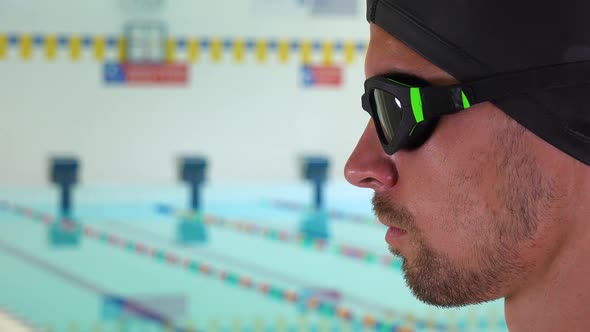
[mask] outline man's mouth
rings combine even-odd
[[[385,225],[386,227],[391,228],[397,229],[406,232],[407,230],[403,227],[398,224],[398,223],[390,221],[392,219],[390,218],[382,218],[382,216],[378,214],[377,213],[377,218],[381,224]]]
[[[395,204],[386,198],[387,197],[375,194],[373,198],[373,210],[379,221],[388,228],[385,238],[385,240],[389,245],[391,247],[399,245],[402,240],[407,237],[408,233],[413,231],[413,216],[408,210]]]
[[[393,246],[396,244],[407,235],[407,231],[404,230],[396,227],[389,227],[387,231],[385,237],[385,241],[389,244],[387,245]]]

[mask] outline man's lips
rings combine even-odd
[[[407,231],[404,230],[399,228],[393,227],[389,227],[386,233],[385,237],[385,241],[391,246],[393,246],[393,245],[407,234]]]
[[[406,230],[398,225],[395,224],[395,223],[385,220],[382,218],[378,216],[378,218],[379,222],[386,226],[386,227],[391,228],[398,229],[403,231],[406,232]]]
[[[378,216],[379,221],[388,228],[387,232],[385,236],[385,241],[391,246],[395,245],[401,238],[407,234],[406,230],[402,228],[397,226],[396,224]]]

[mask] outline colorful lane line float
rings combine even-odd
[[[336,322],[325,319],[317,321],[312,321],[303,315],[294,323],[289,324],[283,316],[278,316],[273,319],[265,319],[258,317],[252,320],[245,321],[239,317],[221,320],[215,319],[211,319],[206,322],[204,329],[197,330],[194,322],[187,322],[185,329],[186,332],[218,332],[222,331],[241,332],[327,332],[331,331],[344,332],[352,332],[362,330],[349,324],[341,322]],[[150,327],[146,329],[138,329],[138,325],[130,324],[128,321],[122,320],[109,325],[102,322],[92,322],[94,323],[72,321],[61,324],[50,322],[43,328],[39,328],[27,330],[19,330],[13,329],[1,331],[14,332],[35,332],[39,331],[50,332],[57,332],[61,331],[74,332],[85,332],[90,331],[94,332],[113,331],[130,331],[173,332],[172,328],[163,326],[157,327]]]
[[[305,180],[310,181],[314,187],[314,198],[310,207],[303,204],[281,200],[270,200],[270,207],[287,209],[293,211],[304,214],[304,220],[301,228],[301,232],[309,237],[315,238],[315,237],[327,239],[327,220],[343,220],[361,224],[370,224],[383,226],[380,222],[373,217],[368,217],[345,212],[337,210],[327,210],[324,205],[323,192],[323,188],[327,178],[329,163],[329,158],[321,155],[310,155],[300,159],[301,177]],[[315,236],[313,232],[318,226],[324,231],[326,236]]]
[[[285,289],[262,282],[257,282],[247,276],[216,268],[209,264],[188,258],[182,258],[172,252],[157,248],[138,242],[125,239],[115,234],[95,229],[87,225],[81,225],[82,233],[87,238],[99,241],[101,243],[141,256],[147,257],[159,262],[163,262],[175,267],[182,268],[194,274],[218,279],[228,284],[257,292],[268,297],[298,305],[300,300],[303,296],[296,291]],[[381,331],[404,332],[414,331],[414,328],[401,326],[385,322],[370,315],[362,316],[343,306],[335,306],[330,302],[322,301],[315,297],[310,297],[305,304],[307,310],[316,312],[323,316],[338,318],[356,325]],[[29,208],[9,203],[5,201],[0,201],[0,210],[7,211],[28,219],[36,221],[50,227],[62,222],[62,218],[55,218],[48,214]],[[442,331],[446,331],[446,326],[439,323],[417,320],[413,322],[415,329],[421,329],[429,327]]]
[[[329,159],[323,156],[306,156],[300,159],[301,177],[313,183],[313,208],[306,212],[301,220],[298,233],[290,233],[282,230],[259,226],[253,223],[242,221],[232,221],[222,218],[203,214],[200,202],[200,187],[204,183],[207,163],[205,158],[201,156],[181,157],[178,163],[178,177],[180,181],[188,184],[191,192],[189,209],[185,210],[177,209],[165,204],[160,204],[155,207],[160,214],[171,215],[180,220],[179,231],[179,241],[186,244],[191,243],[206,243],[206,230],[203,225],[221,227],[250,235],[261,236],[267,239],[284,243],[291,243],[305,248],[323,252],[330,252],[338,255],[372,264],[375,263],[384,265],[399,271],[402,265],[402,259],[389,255],[380,255],[365,249],[348,245],[331,244],[328,240],[329,236],[328,223],[329,217],[324,207],[323,188],[327,178]]]
[[[328,296],[316,296],[285,289],[261,282],[256,282],[246,276],[214,268],[209,264],[187,258],[182,258],[172,252],[167,251],[135,241],[125,239],[113,233],[97,230],[72,220],[71,202],[63,202],[71,200],[71,194],[63,192],[69,190],[77,181],[78,164],[77,159],[70,157],[52,158],[51,171],[51,181],[56,184],[62,186],[62,201],[60,207],[61,217],[56,218],[51,215],[4,201],[0,201],[0,209],[49,226],[50,230],[59,230],[60,234],[66,238],[84,236],[137,255],[149,257],[160,262],[165,262],[169,265],[182,268],[196,274],[220,279],[228,284],[252,290],[272,298],[294,304],[320,314],[325,317],[337,318],[356,326],[373,329],[380,331],[409,331],[427,328],[431,330],[445,331],[449,328],[444,324],[438,323],[433,320],[422,320],[408,319],[411,326],[390,323],[377,319],[371,315],[359,315],[354,313],[349,309],[336,303]],[[203,182],[205,165],[200,158],[186,158],[180,161],[179,174],[181,180],[190,183],[197,184],[192,186],[193,190],[198,190],[198,184]],[[192,212],[189,216],[194,223],[194,213],[200,214],[198,200],[198,195],[193,192],[191,200]],[[489,324],[484,320],[471,319],[482,329],[506,324],[497,320]],[[75,246],[80,240],[55,243],[55,239],[50,237],[51,244]],[[281,238],[281,232],[267,232],[275,238]],[[318,239],[306,243],[313,245],[326,242]],[[462,321],[456,325],[461,331],[467,324]],[[289,236],[283,233],[283,238]]]
[[[230,229],[234,231],[250,235],[263,237],[269,240],[275,241],[287,244],[293,244],[308,249],[315,250],[319,252],[328,252],[348,258],[361,261],[372,264],[377,263],[391,268],[395,270],[401,270],[402,260],[391,255],[379,255],[373,252],[357,247],[348,245],[332,244],[325,240],[321,239],[311,239],[300,233],[292,233],[273,228],[260,226],[250,222],[244,221],[231,221],[225,218],[208,215],[195,216],[195,213],[190,210],[177,209],[168,205],[163,204],[159,204],[156,208],[159,213],[173,216],[182,220],[191,220],[193,217],[196,220],[202,220],[202,223],[208,226],[212,226]]]
[[[256,273],[256,275],[264,275],[267,279],[271,279],[288,285],[299,290],[300,298],[298,308],[302,315],[308,312],[306,306],[307,298],[315,297],[321,300],[330,302],[337,306],[341,301],[345,301],[352,306],[357,306],[362,307],[373,313],[381,313],[380,316],[390,320],[396,318],[408,321],[414,320],[414,315],[411,313],[405,313],[397,312],[387,307],[370,300],[355,296],[343,293],[340,290],[327,287],[318,286],[315,282],[299,278],[295,276],[277,271],[265,266],[254,263],[243,261],[236,257],[232,257],[213,251],[205,250],[192,246],[198,250],[188,252],[189,254],[196,253],[204,260],[211,261],[234,268],[238,268],[247,273]],[[165,246],[170,244],[170,238],[161,235],[122,221],[108,222],[108,230],[119,232],[122,230],[134,238],[141,238],[144,242],[148,242],[157,246]],[[184,245],[180,247],[183,251],[189,249]],[[430,321],[428,320],[434,316],[427,316],[425,321]]]
[[[50,172],[50,182],[61,186],[62,200],[67,198],[68,202],[61,202],[60,209],[61,216],[57,218],[34,209],[0,201],[0,210],[4,210],[34,221],[40,222],[50,228],[50,235],[55,230],[59,231],[61,238],[69,239],[76,236],[76,241],[67,241],[60,243],[56,243],[54,238],[50,237],[51,244],[75,246],[80,243],[79,236],[84,236],[104,244],[142,256],[150,257],[157,261],[163,262],[175,267],[179,267],[201,276],[217,278],[231,285],[256,291],[271,298],[299,305],[303,296],[296,291],[288,290],[262,282],[256,282],[251,278],[228,271],[217,269],[208,264],[188,258],[181,258],[177,254],[145,244],[123,238],[116,234],[99,230],[72,220],[71,195],[62,193],[74,186],[78,179],[79,163],[75,157],[61,157],[51,159]],[[336,317],[367,328],[372,328],[382,331],[413,331],[404,327],[379,320],[370,315],[362,316],[354,313],[346,307],[321,300],[316,297],[306,298],[305,305],[309,311],[316,312],[323,316]],[[199,202],[197,191],[204,180],[206,164],[202,158],[194,157],[180,159],[179,178],[183,181],[192,184],[191,206],[198,214]],[[415,322],[424,326],[431,323],[421,321]],[[441,330],[445,329],[444,325],[440,325]]]
[[[358,224],[379,226],[384,227],[375,217],[371,216],[365,216],[358,214],[350,213],[338,210],[331,210],[327,212],[330,219],[335,220],[350,222]],[[274,199],[272,200],[264,201],[263,204],[270,206],[274,208],[287,210],[295,212],[303,212],[312,209],[307,205],[303,203],[280,199]]]
[[[171,318],[158,310],[149,307],[137,300],[115,295],[111,292],[92,282],[48,262],[10,245],[0,240],[0,251],[14,257],[27,264],[63,280],[71,285],[101,297],[103,301],[103,319],[110,321],[121,320],[127,318],[137,318],[143,321],[156,323],[159,327],[164,327],[170,331],[181,332],[185,332],[185,330],[176,326]],[[0,329],[0,331],[13,331],[10,329]],[[32,331],[41,331],[38,328]],[[0,328],[2,322],[0,319]],[[27,325],[33,326],[31,323]]]

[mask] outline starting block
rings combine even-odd
[[[207,231],[205,226],[203,222],[203,217],[201,213],[196,213],[191,217],[183,217],[178,224],[177,233],[177,239],[179,243],[186,244],[190,244],[203,243],[207,242]]]
[[[52,246],[57,247],[65,247],[78,246],[80,242],[82,232],[80,224],[74,221],[67,219],[57,222],[52,225],[49,230],[49,241]]]
[[[79,163],[76,157],[53,157],[50,162],[50,166],[49,175],[51,183],[59,186],[61,192],[60,207],[60,213],[62,217],[71,217],[72,204],[71,193],[72,188],[78,183],[78,177]]]
[[[329,160],[327,157],[321,156],[307,156],[300,159],[301,175],[302,178],[311,182],[314,184],[314,207],[319,210],[323,208],[323,186],[326,181],[328,176]]]
[[[178,176],[179,180],[188,184],[191,192],[190,207],[192,212],[186,216],[182,216],[177,227],[177,239],[179,243],[186,244],[205,243],[207,240],[207,231],[203,221],[203,217],[201,211],[201,200],[200,193],[201,187],[206,180],[206,173],[208,162],[206,158],[202,156],[185,156],[178,159]]]
[[[190,207],[195,211],[200,211],[200,189],[206,179],[206,173],[208,162],[204,157],[198,156],[186,156],[188,157],[183,157],[178,160],[178,176],[179,180],[186,183],[190,186],[191,194]]]
[[[315,210],[315,209],[305,213],[301,222],[299,231],[306,239],[315,240],[328,240],[329,236],[328,221],[329,216],[327,211],[322,209],[320,210]]]

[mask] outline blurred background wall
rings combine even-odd
[[[289,59],[281,64],[276,53],[269,49],[264,60],[258,59],[256,51],[247,51],[241,64],[235,62],[233,48],[225,49],[216,63],[208,50],[201,48],[198,58],[191,62],[182,50],[176,50],[175,63],[188,62],[188,84],[179,86],[138,86],[105,84],[105,63],[117,60],[117,51],[107,50],[104,59],[95,59],[92,47],[82,47],[79,59],[73,60],[68,45],[61,46],[52,60],[47,58],[44,44],[33,45],[31,54],[23,58],[21,44],[11,45],[10,35],[25,36],[122,36],[125,24],[140,21],[164,22],[169,38],[189,38],[229,41],[265,40],[316,41],[323,44],[313,49],[310,64],[324,66],[326,53],[323,43],[367,43],[368,25],[365,20],[365,1],[351,0],[344,14],[330,12],[330,1],[316,1],[315,9],[303,0],[227,0],[223,1],[187,0],[112,0],[90,1],[66,0],[0,0],[0,34],[4,34],[4,55],[0,57],[0,184],[46,184],[46,159],[53,153],[77,154],[83,162],[82,179],[83,183],[165,183],[174,181],[174,158],[181,153],[201,153],[211,158],[210,181],[215,182],[289,182],[298,180],[297,156],[303,153],[324,153],[332,159],[332,179],[341,182],[343,166],[369,118],[359,105],[362,91],[364,53],[358,46],[353,59],[344,60],[342,48],[333,50],[332,65],[342,67],[343,81],[340,87],[306,87],[303,83],[303,60],[298,49],[289,50]]]

